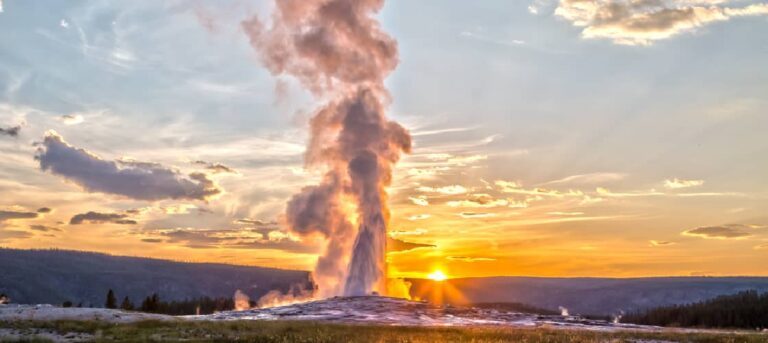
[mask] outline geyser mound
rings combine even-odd
[[[455,306],[439,306],[425,302],[380,296],[354,296],[350,297],[335,297],[321,300],[268,308],[223,312],[211,315],[194,317],[201,320],[303,320],[353,324],[368,324],[418,326],[498,326],[521,327],[550,327],[598,330],[618,330],[622,329],[643,330],[657,330],[653,327],[614,323],[602,320],[595,320],[574,316],[542,315],[482,308]]]

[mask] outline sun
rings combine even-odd
[[[447,279],[447,277],[442,271],[438,270],[435,271],[430,274],[426,277],[434,281],[443,281]]]

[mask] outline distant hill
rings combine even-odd
[[[662,306],[692,303],[749,290],[764,292],[768,291],[768,277],[663,277],[618,279],[612,278],[546,278],[524,277],[490,277],[488,278],[463,278],[446,280],[442,286],[431,280],[411,279],[411,295],[427,300],[442,297],[443,301],[454,304],[503,302],[522,303],[545,309],[556,310],[561,306],[568,309],[571,314],[598,315],[614,315],[623,312],[628,313]]]
[[[107,289],[113,289],[120,300],[127,295],[136,303],[140,303],[143,298],[157,292],[163,300],[178,300],[201,296],[218,297],[231,297],[238,288],[255,300],[273,289],[287,290],[294,284],[308,284],[309,272],[268,268],[206,263],[187,263],[145,258],[114,256],[98,253],[56,250],[21,250],[0,248],[0,293],[6,293],[14,303],[41,303],[60,304],[65,301],[72,301],[75,305],[81,302],[85,305],[103,306]]]

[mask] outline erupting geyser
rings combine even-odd
[[[386,188],[391,182],[392,167],[403,152],[409,152],[411,145],[410,135],[402,126],[385,118],[385,110],[389,95],[383,84],[384,79],[397,65],[397,43],[382,31],[373,16],[381,9],[384,0],[278,0],[268,27],[255,17],[243,22],[243,27],[267,68],[275,75],[287,74],[295,77],[325,103],[311,119],[311,136],[304,159],[308,167],[321,168],[326,173],[320,184],[307,187],[289,201],[286,212],[287,223],[293,231],[302,235],[322,234],[328,241],[324,253],[318,260],[314,275],[321,296],[343,295],[386,294],[386,240],[389,215]]]

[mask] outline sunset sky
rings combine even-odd
[[[439,269],[449,277],[512,275],[551,276],[768,275],[768,37],[768,2],[741,0],[543,0],[528,1],[388,0],[377,18],[399,46],[399,65],[385,82],[392,96],[388,114],[411,132],[414,150],[397,164],[389,200],[392,212],[389,234],[395,240],[388,254],[390,277],[423,277]],[[272,1],[63,1],[1,0],[0,5],[0,246],[18,248],[61,248],[199,262],[219,262],[311,270],[324,243],[320,237],[300,237],[285,227],[285,202],[303,187],[317,182],[321,173],[303,168],[308,121],[320,101],[289,76],[274,77],[261,63],[241,24],[255,15],[268,22]]]

